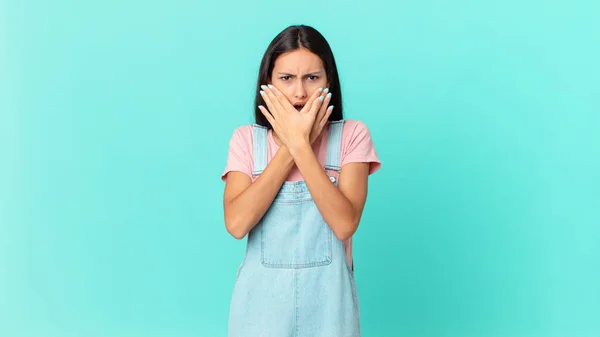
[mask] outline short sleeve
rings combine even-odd
[[[346,164],[354,162],[363,162],[370,163],[370,167],[369,174],[372,174],[379,170],[381,166],[381,162],[378,156],[372,139],[370,130],[368,128],[363,122],[352,120],[347,120],[344,125],[344,128],[342,134],[341,164],[342,168]]]
[[[230,139],[226,166],[221,176],[221,180],[225,183],[227,174],[232,171],[238,171],[246,174],[252,179],[252,168],[253,164],[252,149],[252,131],[251,126],[241,126],[234,131]]]

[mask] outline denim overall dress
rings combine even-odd
[[[286,182],[282,185],[271,206],[260,221],[248,234],[245,256],[238,270],[230,304],[228,337],[360,337],[359,306],[353,272],[347,261],[343,242],[338,240],[319,212],[304,181]],[[325,169],[333,184],[337,186],[337,178],[330,172],[339,170],[343,121],[329,122],[329,130]],[[260,175],[267,165],[267,129],[261,126],[253,125],[254,175]]]

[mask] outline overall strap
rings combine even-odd
[[[255,124],[252,126],[253,142],[253,168],[252,175],[260,175],[267,166],[267,162],[268,140],[267,136],[268,128]]]
[[[327,147],[325,169],[330,170],[341,171],[341,149],[342,133],[344,122],[344,120],[340,120],[338,121],[333,121],[329,122],[329,131]]]

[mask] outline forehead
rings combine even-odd
[[[276,59],[274,66],[275,71],[289,72],[293,73],[298,72],[311,72],[323,70],[323,63],[319,56],[306,49],[297,49],[292,51],[282,54]]]

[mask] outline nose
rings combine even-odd
[[[294,91],[294,95],[295,99],[300,100],[302,100],[306,98],[307,96],[307,92],[302,81],[298,81],[295,86]]]

